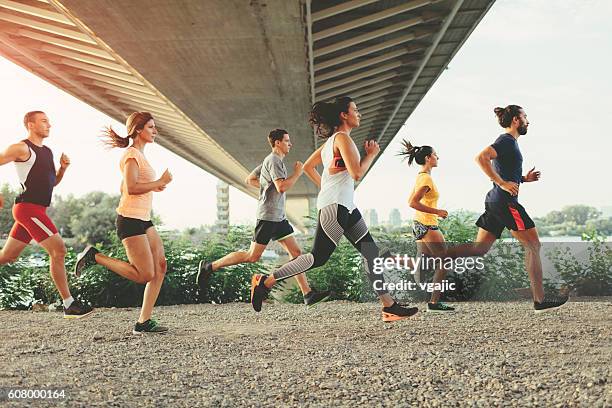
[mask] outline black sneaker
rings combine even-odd
[[[213,272],[212,263],[201,260],[198,266],[198,272],[196,276],[196,282],[202,294],[206,290],[210,277]]]
[[[404,307],[400,305],[396,302],[392,306],[388,307],[383,307],[382,314],[382,320],[385,322],[391,322],[395,321],[415,315],[418,311],[418,308],[414,307]]]
[[[74,269],[74,273],[76,277],[80,277],[82,270],[88,267],[96,264],[95,255],[99,252],[96,248],[91,245],[87,245],[82,252],[77,255]]]
[[[455,308],[448,305],[442,302],[438,302],[436,303],[429,303],[428,302],[426,311],[429,312],[451,312],[455,311]]]
[[[68,308],[64,308],[64,319],[76,319],[84,317],[89,315],[93,313],[94,309],[89,305],[85,305],[79,301],[75,299],[72,303]]]
[[[251,302],[253,309],[257,312],[261,311],[263,301],[269,296],[270,290],[264,284],[266,276],[262,274],[256,274],[252,276],[251,289]]]
[[[329,291],[320,291],[322,292],[312,290],[311,291],[304,295],[304,302],[307,307],[310,307],[315,305],[320,302],[322,302],[326,300],[331,296],[331,292]]]
[[[562,306],[569,300],[569,296],[563,296],[545,295],[545,296],[542,302],[534,302],[534,309],[535,313],[542,313],[552,311],[558,309]]]
[[[163,334],[167,332],[169,328],[159,325],[158,322],[153,319],[150,319],[142,323],[137,322],[134,328],[132,333],[136,335],[142,335],[151,333],[152,334]]]

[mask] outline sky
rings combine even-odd
[[[520,200],[533,218],[572,204],[587,204],[599,208],[612,205],[611,167],[608,156],[612,150],[612,143],[607,127],[612,115],[612,84],[610,80],[612,29],[608,19],[612,12],[612,2],[603,0],[538,0],[498,0],[454,58],[356,191],[355,202],[361,210],[376,208],[380,220],[387,220],[390,211],[397,207],[405,220],[414,213],[406,204],[419,168],[401,162],[396,155],[402,139],[406,138],[416,145],[432,145],[440,157],[439,166],[431,173],[440,192],[439,207],[452,212],[460,209],[481,212],[490,183],[474,162],[474,157],[503,131],[493,115],[493,107],[514,104],[523,106],[530,121],[529,133],[518,140],[524,159],[524,173],[534,166],[543,173],[540,182],[521,185]],[[71,158],[72,165],[54,194],[79,196],[95,190],[118,194],[121,180],[118,164],[122,149],[108,150],[100,144],[98,136],[102,128],[109,125],[123,133],[124,126],[19,67],[0,57],[0,86],[1,92],[0,149],[27,136],[22,121],[24,113],[31,110],[43,110],[48,114],[53,128],[46,143],[54,152],[57,161],[62,151]],[[175,178],[165,191],[154,194],[154,209],[168,228],[182,228],[214,223],[216,216],[216,178],[158,145],[147,146],[146,154],[159,176],[168,167]],[[254,224],[256,200],[231,187],[230,192],[230,222]],[[0,182],[18,186],[14,165],[0,166]]]

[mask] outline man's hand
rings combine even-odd
[[[70,164],[70,160],[68,156],[64,153],[62,153],[60,159],[60,167],[65,170]]]
[[[294,165],[294,173],[297,174],[302,174],[303,172],[303,163],[300,161],[296,161]]]
[[[541,176],[541,172],[539,171],[535,171],[535,167],[533,167],[527,174],[527,175],[523,177],[523,182],[530,182],[537,181],[539,180]]]
[[[516,183],[508,181],[504,181],[498,185],[503,190],[509,193],[513,196],[517,196],[519,192],[519,185]]]
[[[364,149],[367,155],[376,156],[380,153],[380,147],[377,141],[373,140],[367,140],[364,144]]]

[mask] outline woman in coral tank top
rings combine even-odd
[[[167,265],[162,241],[151,220],[152,199],[153,193],[163,191],[173,177],[167,169],[158,180],[155,173],[145,156],[144,151],[147,144],[152,143],[157,135],[157,130],[152,115],[147,112],[134,112],[127,118],[126,125],[128,136],[122,137],[109,127],[105,132],[105,143],[111,147],[127,148],[120,161],[120,169],[123,176],[120,202],[117,211],[117,233],[125,248],[129,263],[109,257],[99,252],[91,245],[78,255],[74,273],[79,276],[82,270],[91,265],[99,264],[124,277],[138,283],[146,284],[140,316],[133,331],[134,334],[161,333],[168,331],[151,318],[152,311],[160,291],[165,275]]]

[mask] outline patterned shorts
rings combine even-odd
[[[439,227],[434,225],[425,225],[417,221],[413,221],[413,232],[415,239],[416,240],[420,240],[426,235],[429,230],[439,230]]]

